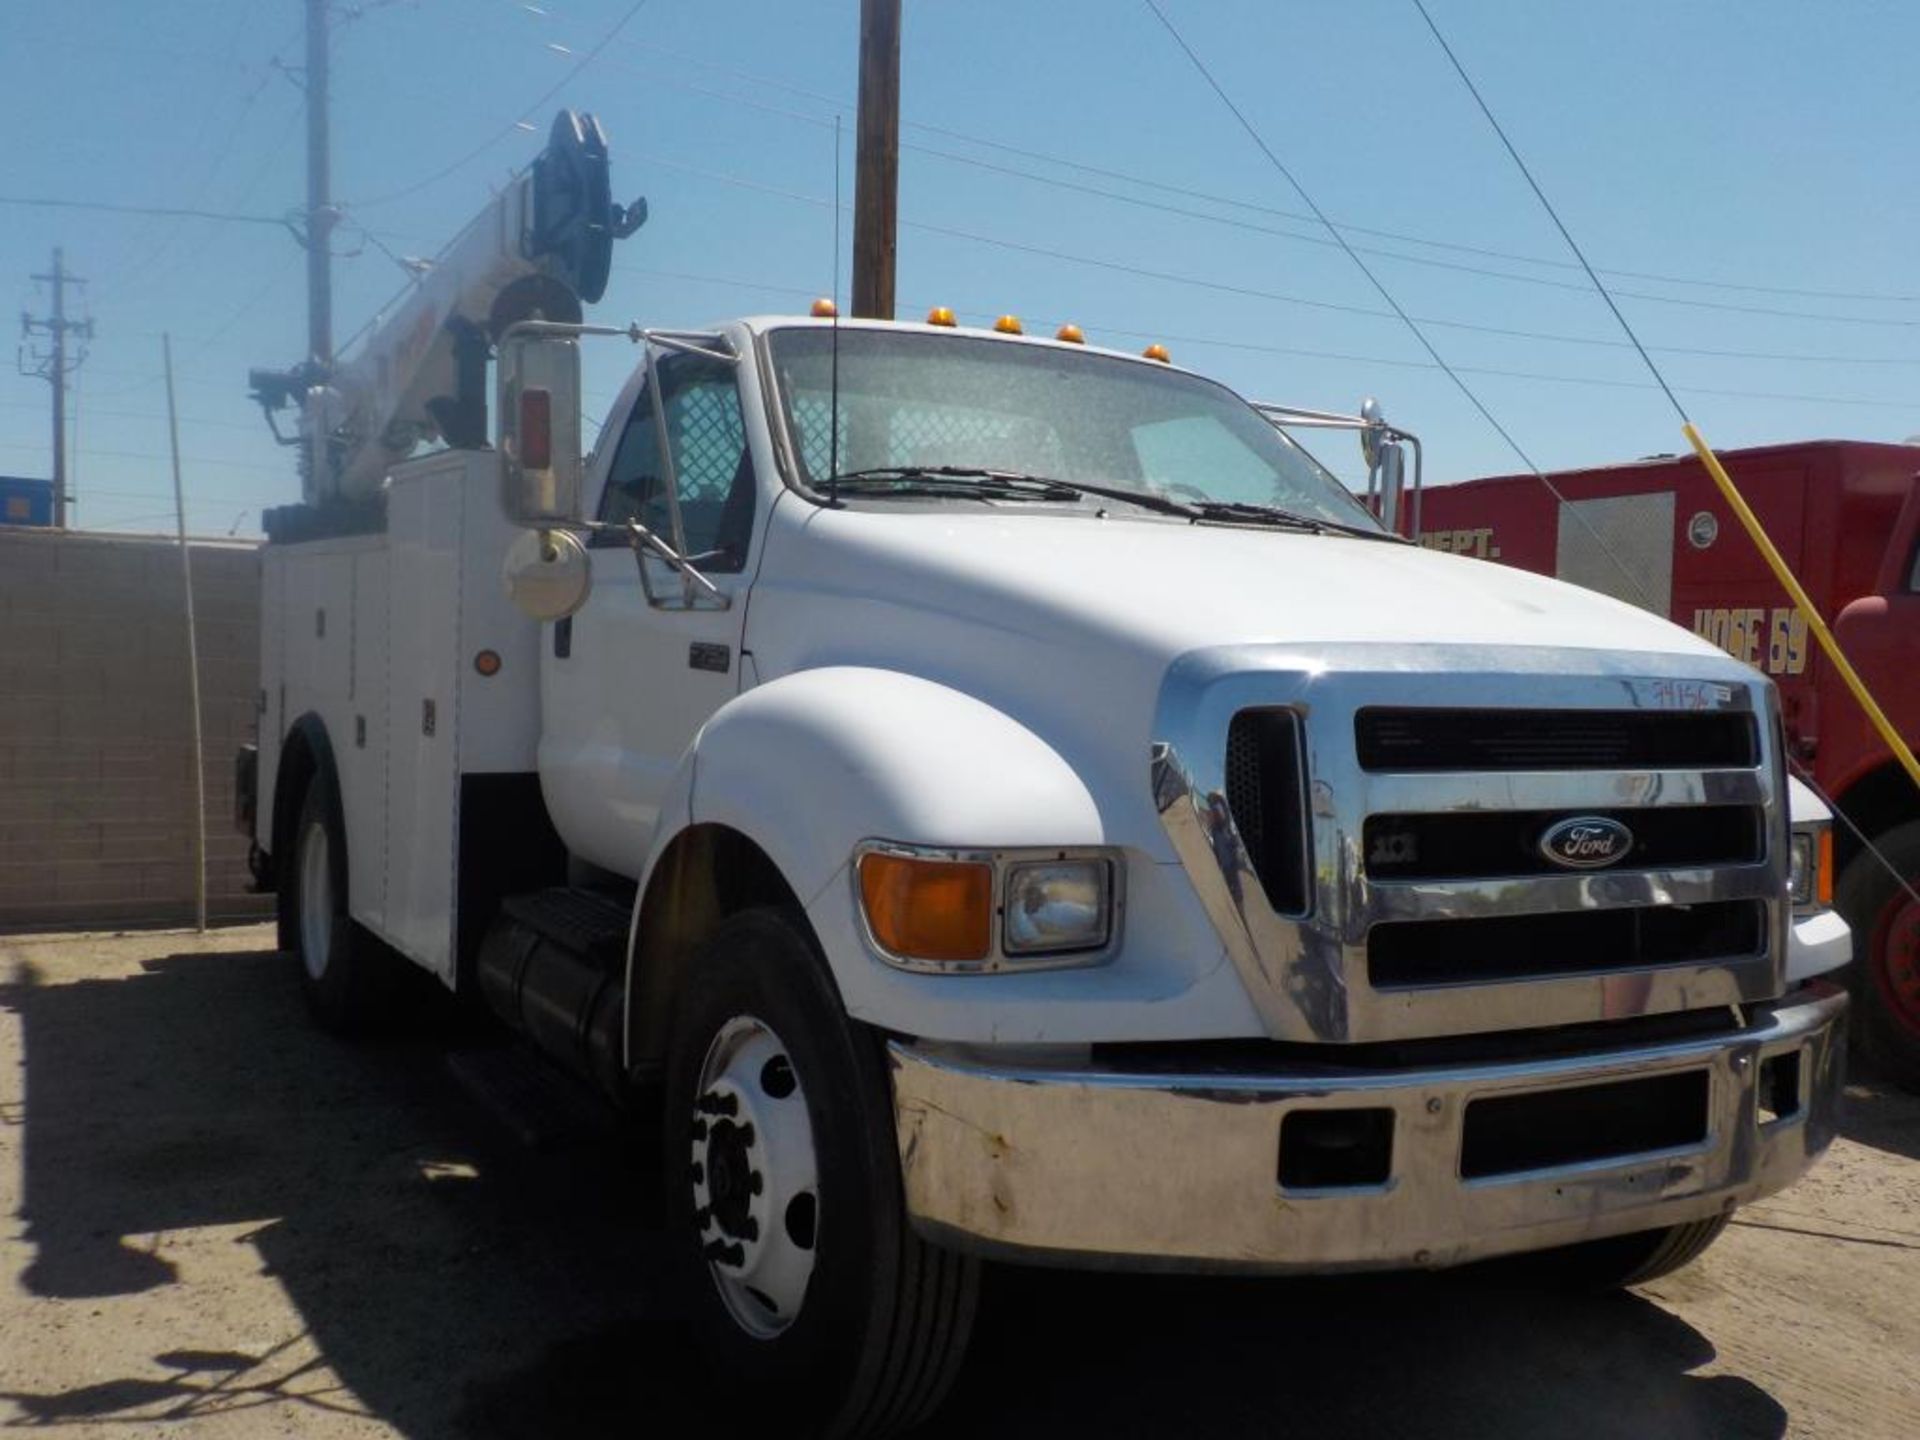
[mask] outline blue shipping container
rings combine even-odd
[[[15,525],[50,526],[52,522],[52,484],[51,480],[6,476],[0,476],[0,524]]]

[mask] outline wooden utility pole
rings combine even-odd
[[[328,0],[306,0],[306,59],[304,72],[307,119],[307,212],[304,237],[309,289],[309,359],[321,367],[330,367],[333,359],[331,289],[331,234],[338,217],[330,200],[330,161],[328,123]]]
[[[852,313],[858,317],[892,319],[894,315],[899,135],[901,0],[862,0],[861,8],[852,294]]]

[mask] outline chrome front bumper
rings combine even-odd
[[[1010,1258],[1092,1266],[1269,1271],[1437,1267],[1705,1218],[1786,1187],[1824,1150],[1832,1137],[1843,1066],[1844,993],[1817,981],[1776,1004],[1750,1008],[1743,1029],[1663,1043],[1517,1061],[1374,1070],[1299,1065],[1219,1070],[1192,1065],[1159,1072],[997,1061],[992,1053],[895,1042],[889,1045],[906,1201],[917,1230],[942,1243]],[[1657,1150],[1463,1180],[1461,1158],[1467,1109],[1473,1102],[1654,1076],[1705,1075],[1705,1139]],[[1279,1178],[1282,1121],[1297,1109],[1391,1111],[1390,1162],[1382,1184],[1286,1189]],[[1792,1105],[1779,1106],[1778,1076],[1794,1074]]]

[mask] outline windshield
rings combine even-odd
[[[1177,371],[1103,355],[956,334],[841,328],[838,339],[838,455],[830,436],[834,381],[831,326],[776,329],[768,340],[781,401],[807,485],[822,490],[831,474],[942,467],[989,470],[1109,486],[1192,502],[1272,506],[1314,519],[1378,530],[1375,520],[1332,475],[1226,388]]]

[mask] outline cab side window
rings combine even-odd
[[[676,473],[678,503],[687,555],[698,558],[702,571],[737,574],[744,567],[754,516],[755,483],[732,366],[701,356],[681,353],[663,357],[656,366]],[[653,403],[643,388],[615,454],[598,518],[618,525],[633,517],[671,543],[672,515],[665,492]]]

